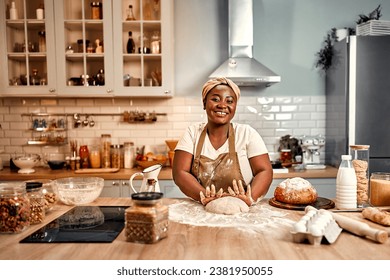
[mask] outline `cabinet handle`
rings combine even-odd
[[[126,181],[122,181],[122,186],[127,186],[128,184],[128,182]]]
[[[112,93],[113,91],[113,89],[107,89],[107,93]]]
[[[164,94],[170,94],[170,90],[164,90]]]
[[[118,184],[118,183],[114,181],[113,183],[112,181],[112,186],[117,186]]]
[[[50,93],[54,93],[56,91],[55,88],[50,88],[49,91]]]

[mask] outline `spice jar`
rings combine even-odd
[[[374,172],[371,174],[370,181],[370,204],[373,206],[390,206],[390,173],[380,172]]]
[[[90,167],[93,168],[100,168],[101,166],[101,160],[99,146],[92,146],[90,151],[89,156]]]
[[[102,134],[101,137],[101,167],[104,168],[110,168],[111,166],[110,152],[111,140],[111,135],[109,134]]]
[[[41,182],[28,182],[24,183],[26,184],[27,195],[29,199],[30,203],[30,224],[37,224],[42,222],[45,218],[46,207],[46,203],[42,189],[43,183]]]
[[[30,203],[26,193],[26,188],[24,184],[16,183],[0,183],[0,233],[17,233],[21,232],[27,228],[30,224]]]
[[[123,145],[111,145],[111,167],[114,168],[123,168]]]
[[[132,194],[132,207],[125,210],[125,234],[127,241],[141,243],[154,243],[168,236],[168,207],[162,204],[162,199],[163,194],[158,192],[142,192],[138,193]]]
[[[357,179],[357,207],[364,207],[369,205],[369,151],[370,145],[350,145],[350,153],[352,157],[352,162],[355,172]]]

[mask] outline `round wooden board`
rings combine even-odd
[[[306,206],[310,205],[317,209],[331,209],[335,207],[335,203],[331,200],[326,198],[320,197],[317,198],[316,202],[315,202],[311,204],[289,204],[277,201],[274,197],[269,200],[269,204],[272,206],[284,209],[295,210],[305,210]]]

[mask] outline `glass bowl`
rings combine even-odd
[[[93,202],[99,197],[103,189],[104,185],[104,179],[97,177],[70,177],[64,178],[57,179],[53,181],[53,190],[57,195],[59,200],[63,203],[67,205],[81,205]]]

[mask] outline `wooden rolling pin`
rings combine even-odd
[[[332,212],[327,210],[322,209],[319,211],[327,211],[332,214],[333,217],[341,228],[359,236],[362,236],[370,239],[380,243],[385,243],[388,238],[388,233],[385,231],[372,228],[367,224],[345,216],[338,214]],[[307,206],[305,209],[306,212],[310,210],[312,206]],[[313,209],[318,210],[313,207]]]

